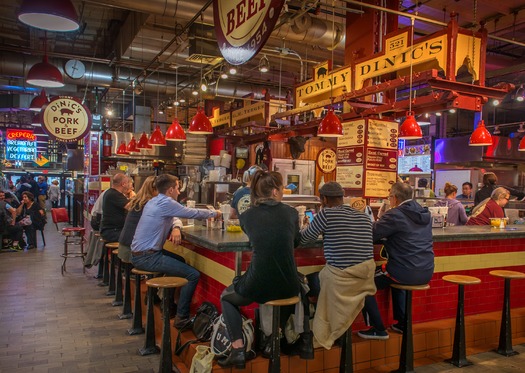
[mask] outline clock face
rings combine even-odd
[[[83,77],[85,73],[85,66],[81,61],[77,60],[68,60],[65,65],[65,71],[68,76],[73,79],[79,79]]]

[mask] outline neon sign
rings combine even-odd
[[[6,159],[20,161],[32,161],[36,159],[36,136],[32,130],[12,129],[6,129]]]

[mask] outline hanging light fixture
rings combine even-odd
[[[199,95],[199,92],[195,83],[194,85],[193,83],[192,88],[192,95],[197,96]]]
[[[152,149],[152,146],[149,144],[148,139],[148,138],[145,132],[143,132],[137,144],[137,149]]]
[[[237,69],[236,66],[232,65],[230,65],[229,70],[230,75],[235,75],[237,73]]]
[[[31,124],[34,127],[42,127],[42,119],[40,111],[33,116]]]
[[[148,144],[154,146],[166,146],[166,140],[161,130],[159,125],[156,125],[155,130],[152,132],[150,137],[148,141]]]
[[[117,150],[116,154],[122,156],[128,156],[129,154],[128,150],[127,152],[127,147],[125,141],[123,140]]]
[[[525,90],[522,84],[517,90],[515,96],[516,101],[521,102],[523,102],[525,99]]]
[[[29,109],[32,111],[40,111],[44,104],[50,103],[46,95],[46,93],[44,89],[42,89],[39,95],[33,98],[33,100],[31,101]]]
[[[18,14],[18,19],[25,24],[29,26],[49,31],[62,32],[78,31],[80,25],[76,9],[70,0],[26,0],[23,1]]]
[[[213,134],[213,128],[209,119],[205,114],[203,108],[199,107],[197,113],[193,118],[190,124],[188,132],[192,134]]]
[[[206,92],[208,87],[208,83],[206,77],[203,77],[201,81],[200,87],[201,91]]]
[[[494,129],[493,134],[496,135],[501,134],[501,132],[498,125],[496,125]]]
[[[227,79],[228,77],[227,70],[225,65],[224,64],[221,68],[221,70],[220,75],[221,79]]]
[[[406,117],[399,129],[399,133],[398,138],[408,140],[415,139],[419,139],[423,137],[421,128],[414,117],[414,113],[411,108],[412,104],[412,96],[413,74],[413,63],[412,54],[410,54],[410,61],[409,96],[409,110],[406,114]],[[412,46],[414,41],[414,19],[412,16],[411,21],[411,41],[410,45]]]
[[[487,146],[492,145],[492,137],[490,133],[486,128],[484,122],[484,120],[480,120],[477,127],[472,134],[469,140],[469,146]]]
[[[128,144],[126,148],[127,152],[131,154],[132,153],[140,153],[140,151],[137,147],[137,143],[134,137],[132,137]]]
[[[269,71],[270,66],[268,58],[267,58],[265,54],[260,60],[258,68],[261,73],[265,73]]]
[[[343,128],[340,120],[335,114],[333,110],[333,85],[330,85],[330,97],[332,101],[330,108],[328,112],[322,120],[318,128],[317,132],[317,136],[324,137],[339,137],[343,136]],[[332,19],[332,28],[335,33],[335,8],[333,8]],[[332,50],[332,65],[333,63],[335,45],[332,45],[331,52]],[[331,76],[331,80],[333,77],[333,65],[330,72]]]
[[[178,108],[176,105],[175,110],[175,117],[172,122],[172,123],[166,132],[165,139],[168,141],[186,141],[186,135],[183,129],[178,120]],[[180,103],[177,101],[178,95],[178,69],[176,72],[176,86],[175,99],[175,103]]]
[[[525,137],[523,137],[520,141],[518,149],[518,151],[525,151]]]
[[[44,54],[43,61],[32,66],[29,71],[26,78],[26,82],[29,84],[42,87],[48,87],[57,88],[64,87],[63,77],[61,73],[55,65],[49,64],[47,54]]]

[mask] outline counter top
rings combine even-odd
[[[183,238],[190,243],[197,245],[216,252],[231,252],[246,251],[250,250],[248,237],[242,232],[231,232],[208,228],[198,225],[183,228]],[[458,226],[442,228],[435,228],[432,230],[434,242],[464,241],[477,240],[520,238],[525,237],[525,225],[511,225],[504,229],[494,228],[490,226]],[[304,247],[322,247],[322,241],[320,240],[309,244]]]

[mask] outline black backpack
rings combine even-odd
[[[178,334],[176,343],[175,354],[178,355],[189,345],[196,342],[205,342],[210,341],[213,330],[214,321],[219,317],[218,311],[214,304],[205,300],[197,310],[196,314],[187,325],[180,329]],[[191,329],[196,338],[188,341],[181,346],[181,333],[186,330],[190,330]]]

